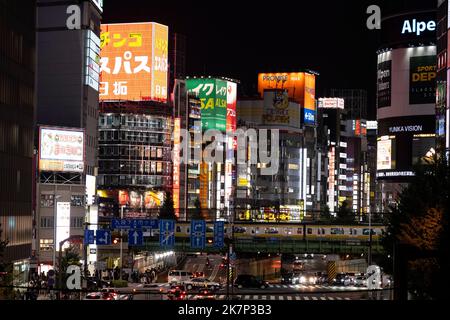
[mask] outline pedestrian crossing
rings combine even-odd
[[[290,285],[284,284],[269,284],[268,288],[277,289],[323,289],[341,291],[363,290],[367,290],[368,289],[364,287],[346,286],[333,286],[321,285],[317,285],[289,284]]]
[[[341,300],[341,301],[348,300],[352,300],[348,297],[343,297],[321,296],[294,295],[234,295],[232,300],[256,300],[279,301],[297,301],[301,300],[304,301],[332,301]],[[218,300],[225,300],[227,295],[217,295],[214,297]],[[187,298],[189,300],[195,300],[197,295],[188,295]]]

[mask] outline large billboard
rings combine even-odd
[[[289,101],[288,94],[287,90],[273,90],[271,91],[266,91],[264,95],[264,109],[262,117],[263,124],[268,125],[272,125],[289,126],[297,128],[301,127],[300,126],[300,108],[298,104]]]
[[[215,129],[224,132],[227,130],[227,81],[219,79],[209,78],[201,78],[197,79],[187,79],[187,87],[189,91],[197,94],[201,102],[201,114],[202,130],[205,131],[211,129]]]
[[[173,196],[174,208],[178,217],[179,214],[180,202],[180,138],[181,118],[174,118],[174,136],[173,159]]]
[[[258,92],[262,98],[264,94],[264,90],[275,89],[280,89],[287,90],[289,98],[293,99],[302,105],[304,105],[305,101],[305,73],[301,72],[297,72],[295,73],[260,73],[258,76]]]
[[[81,129],[72,129],[60,128],[40,127],[39,140],[39,170],[42,171],[67,172],[84,172],[84,161],[85,157],[84,144],[84,131]]]
[[[227,84],[227,108],[226,127],[226,131],[234,133],[236,129],[237,124],[236,115],[237,93],[237,84],[233,82],[228,81]]]
[[[102,24],[101,29],[101,63],[100,86],[100,100],[119,100],[167,102],[168,68],[168,27],[157,23],[125,23],[123,24]]]
[[[378,108],[386,107],[391,106],[391,88],[392,60],[387,60],[389,61],[384,61],[378,64],[377,77],[377,104]]]
[[[410,80],[409,103],[410,105],[417,104],[432,104],[436,102],[436,76],[437,74],[436,55],[429,55],[427,56],[418,56],[410,58]]]
[[[385,140],[379,140],[377,143],[377,170],[389,170],[394,169],[393,165],[392,156],[392,140],[388,139],[383,139]]]

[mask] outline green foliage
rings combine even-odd
[[[166,191],[164,199],[164,202],[160,209],[159,216],[160,219],[170,219],[175,220],[176,218],[174,206],[174,204],[171,193]]]
[[[355,222],[355,215],[353,211],[351,210],[349,202],[347,200],[343,201],[341,206],[339,207],[336,218],[336,223],[340,223],[344,224],[353,223]]]
[[[330,210],[328,205],[325,205],[325,206],[319,218],[322,221],[331,222],[333,220],[333,216],[331,215]]]
[[[450,269],[449,258],[450,254],[448,221],[450,212],[449,198],[450,188],[450,168],[447,162],[442,158],[435,157],[429,164],[422,164],[415,167],[415,176],[410,184],[401,192],[397,205],[391,208],[391,214],[387,215],[385,222],[387,226],[386,232],[381,240],[387,256],[395,257],[394,248],[396,244],[402,244],[414,249],[417,256],[409,258],[408,265],[408,284],[410,291],[416,291],[419,298],[444,298],[450,282],[447,274]],[[382,264],[385,271],[389,273],[393,271],[393,259],[385,259]]]

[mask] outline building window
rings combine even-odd
[[[43,228],[53,228],[54,226],[54,217],[41,217],[40,220],[40,227]]]
[[[54,205],[54,195],[52,194],[41,194],[40,199],[40,206],[43,207],[53,207]]]
[[[53,251],[53,239],[40,239],[40,251]]]
[[[71,198],[71,206],[80,207],[86,206],[85,205],[85,199],[84,195],[72,195]]]
[[[85,217],[72,217],[71,220],[71,228],[75,228],[78,229],[83,228],[84,218]]]

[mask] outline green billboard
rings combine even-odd
[[[215,129],[224,132],[226,131],[227,111],[227,81],[218,79],[208,78],[203,78],[199,79],[187,79],[187,87],[189,91],[197,94],[201,102],[201,114],[202,130],[205,131],[211,129]]]

